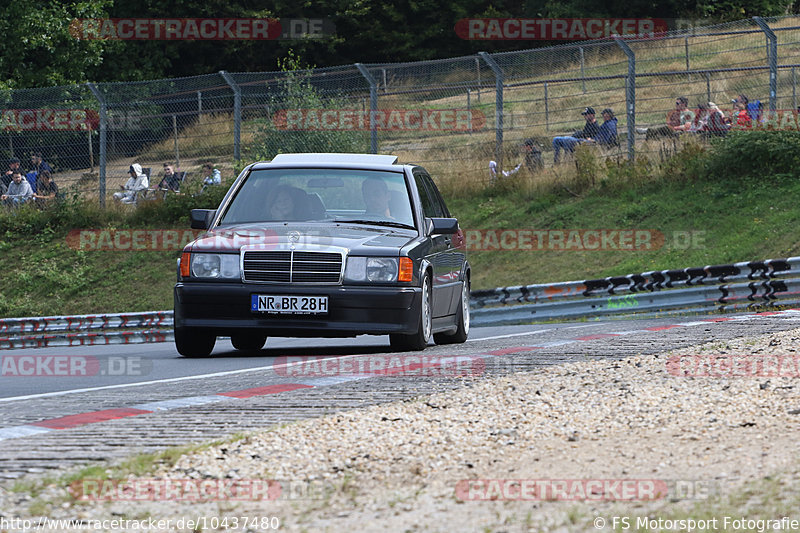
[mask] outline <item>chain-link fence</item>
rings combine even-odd
[[[612,109],[618,117],[619,146],[603,153],[621,158],[660,157],[675,151],[683,139],[678,135],[650,135],[664,125],[679,96],[688,97],[690,109],[713,101],[730,117],[733,99],[745,93],[752,103],[762,102],[766,118],[770,111],[785,112],[780,127],[797,127],[797,71],[800,66],[800,17],[747,20],[644,37],[590,41],[552,47],[410,63],[362,64],[290,72],[220,73],[187,78],[121,83],[102,83],[12,91],[4,95],[0,141],[0,158],[20,158],[27,171],[32,153],[39,152],[54,169],[57,184],[104,201],[127,181],[130,165],[137,163],[150,172],[149,188],[162,186],[164,163],[186,173],[182,188],[200,187],[207,173],[203,166],[207,161],[229,178],[245,163],[272,158],[278,152],[378,152],[399,155],[402,161],[424,164],[435,174],[462,181],[490,181],[488,163],[491,158],[507,169],[523,161],[522,142],[531,137],[538,142],[548,167],[552,163],[552,138],[583,128],[583,108]]]

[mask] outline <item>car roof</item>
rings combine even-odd
[[[363,154],[337,153],[289,153],[287,154],[278,154],[272,159],[272,163],[286,164],[305,163],[335,163],[358,164],[383,165],[393,165],[397,163],[398,157],[393,155]]]

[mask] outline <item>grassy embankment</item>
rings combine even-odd
[[[658,166],[643,162],[635,166],[606,164],[590,150],[578,151],[577,165],[565,166],[560,179],[548,181],[521,173],[495,187],[456,187],[443,182],[444,194],[464,229],[649,229],[661,232],[667,238],[664,246],[644,251],[487,251],[470,253],[475,288],[572,280],[660,269],[799,255],[800,245],[796,200],[800,195],[800,183],[797,179],[800,148],[800,134],[791,132],[752,132],[735,135],[709,149],[690,144],[674,161]],[[214,207],[222,194],[220,190],[212,197],[171,196],[166,202],[154,202],[136,210],[112,209],[101,211],[89,204],[68,202],[54,211],[39,212],[24,210],[12,215],[0,214],[0,250],[5,268],[0,280],[0,316],[19,316],[171,309],[177,252],[97,252],[74,250],[67,245],[66,236],[70,228],[188,228],[187,211],[192,207]],[[674,232],[703,232],[701,246],[687,249],[673,241]]]

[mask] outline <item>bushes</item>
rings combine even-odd
[[[15,209],[0,208],[0,235],[5,235],[4,240],[12,240],[17,237],[36,236],[45,233],[62,235],[73,229],[82,229],[112,227],[120,227],[189,226],[189,213],[192,208],[216,208],[219,204],[230,186],[230,182],[216,187],[210,187],[201,194],[170,194],[164,199],[140,202],[138,207],[117,204],[109,198],[107,208],[103,209],[93,200],[87,200],[76,195],[54,203],[44,210],[37,209],[33,204],[27,204]]]
[[[800,175],[800,133],[795,131],[777,131],[749,130],[732,132],[729,136],[715,141],[708,156],[704,170],[709,179],[752,178],[760,178],[775,175],[787,175],[796,176]]]

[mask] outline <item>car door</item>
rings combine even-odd
[[[444,236],[445,238],[446,249],[442,252],[442,260],[443,276],[449,292],[452,298],[450,308],[448,314],[454,314],[457,310],[457,306],[460,305],[461,275],[466,259],[465,246],[463,246],[463,236],[460,232],[457,234]],[[444,217],[449,218],[452,216],[447,208],[445,203],[433,180],[429,178],[429,185],[435,201],[440,205],[439,209],[443,214]]]
[[[452,295],[452,287],[448,279],[448,261],[447,252],[450,245],[450,235],[426,235],[431,241],[430,253],[426,258],[431,264],[433,268],[432,286],[433,290],[433,300],[432,313],[434,318],[450,314]],[[414,176],[422,206],[424,218],[436,218],[445,216],[441,203],[436,199],[435,188],[431,189],[432,181],[430,177],[423,169],[415,169]]]

